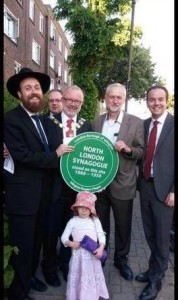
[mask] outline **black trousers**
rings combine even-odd
[[[8,215],[9,219],[10,229],[10,242],[12,246],[16,246],[19,250],[18,255],[13,253],[11,258],[12,264],[14,271],[14,278],[12,283],[9,289],[9,295],[12,299],[16,300],[24,300],[30,289],[30,283],[31,279],[35,274],[39,264],[41,248],[44,240],[46,221],[46,214],[49,198],[50,200],[51,186],[49,177],[48,175],[44,177],[42,183],[42,189],[38,211],[32,215],[22,215],[12,214]]]
[[[96,193],[97,198],[96,205],[96,210],[102,225],[103,229],[106,233],[106,250],[109,244],[110,228],[110,208],[112,208],[114,218],[115,242],[114,260],[120,263],[127,263],[127,256],[130,250],[131,236],[132,213],[133,207],[133,199],[125,200],[116,199],[112,197],[109,188],[100,193]]]
[[[143,225],[145,236],[150,249],[151,253],[149,260],[149,277],[150,281],[155,282],[163,279],[164,273],[168,267],[169,251],[169,241],[173,215],[173,207],[169,207],[164,204],[164,201],[160,201],[157,196],[154,186],[154,182],[146,181],[142,178],[140,185],[140,193],[141,209]]]

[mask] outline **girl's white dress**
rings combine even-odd
[[[69,265],[69,271],[67,283],[66,300],[98,300],[100,296],[105,299],[109,299],[109,296],[100,260],[96,258],[93,254],[86,250],[80,247],[80,248],[76,250],[72,249],[72,254]],[[78,215],[69,220],[63,233],[61,237],[62,243],[65,244],[69,239],[71,234],[74,240],[80,242],[85,235],[89,236],[96,241],[98,241],[105,244],[105,235],[102,228],[100,220],[97,218],[80,218]]]

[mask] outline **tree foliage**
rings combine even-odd
[[[124,10],[128,11],[130,0],[111,1],[103,0],[97,1],[92,0],[86,1],[75,1],[63,0],[58,2],[57,5],[54,9],[54,12],[57,19],[62,19],[67,18],[66,28],[70,33],[73,39],[73,43],[71,49],[71,54],[69,57],[68,62],[70,66],[70,70],[74,83],[80,86],[85,91],[85,102],[82,108],[82,116],[86,117],[88,120],[92,120],[97,112],[99,96],[98,91],[94,83],[95,77],[99,72],[101,67],[101,61],[103,61],[109,53],[109,47],[114,45],[114,36],[117,32],[120,19],[119,17],[115,17],[112,15],[120,10],[122,15]],[[110,59],[108,56],[108,62]]]
[[[54,12],[56,20],[67,19],[66,28],[72,37],[73,41],[71,49],[71,54],[68,60],[69,65],[74,84],[78,85],[85,91],[85,101],[81,112],[83,116],[89,120],[93,119],[97,111],[98,105],[98,101],[103,98],[104,91],[107,85],[113,82],[120,82],[124,84],[127,82],[129,52],[130,46],[130,34],[131,22],[128,17],[128,13],[131,12],[131,0],[58,0]],[[133,39],[132,64],[131,73],[130,96],[139,99],[145,97],[145,92],[152,84],[163,83],[162,79],[157,77],[154,72],[155,64],[151,62],[150,50],[138,45],[143,33],[140,28],[135,26],[134,30]]]

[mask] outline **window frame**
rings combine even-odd
[[[19,36],[19,18],[16,18],[12,12],[5,6],[4,7],[4,32],[13,42],[17,43],[17,40]]]
[[[35,4],[34,0],[29,0],[29,16],[30,20],[34,22],[35,18]]]
[[[41,47],[33,38],[32,43],[32,60],[38,64],[39,65],[40,65],[41,59]]]

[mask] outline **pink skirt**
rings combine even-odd
[[[77,250],[72,250],[72,256],[70,260],[69,267],[69,271],[67,283],[66,300],[97,300],[101,297],[105,299],[109,299],[109,295],[104,276],[103,271],[100,260],[96,258],[93,254],[86,250],[81,248]]]

